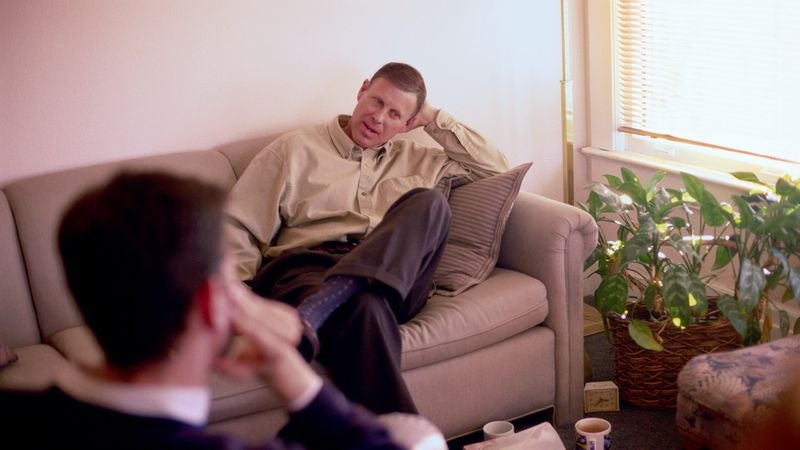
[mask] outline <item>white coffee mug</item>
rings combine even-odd
[[[483,428],[483,432],[484,440],[488,440],[510,435],[514,433],[514,426],[511,422],[505,421],[493,421],[486,424]]]
[[[576,439],[576,448],[588,450],[607,450],[611,448],[611,424],[606,420],[599,418],[584,418],[575,423]]]

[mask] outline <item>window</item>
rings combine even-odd
[[[767,177],[797,170],[792,163],[800,162],[800,12],[800,2],[792,0],[615,0],[611,7],[590,6],[590,19],[604,8],[610,23],[610,53],[607,57],[611,79],[605,87],[612,89],[609,137],[600,140],[613,150],[634,151],[725,171],[749,169]],[[603,27],[590,25],[590,76],[595,77],[591,61],[592,41],[602,35]],[[593,111],[592,121],[598,120]]]

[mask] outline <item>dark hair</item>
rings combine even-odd
[[[412,117],[417,114],[425,103],[427,92],[424,80],[419,71],[408,64],[395,62],[390,62],[381,67],[373,76],[370,81],[380,78],[386,79],[399,89],[405,92],[415,94],[417,98],[416,108]]]
[[[87,323],[94,333],[110,364],[121,369],[131,369],[143,363],[156,360],[166,355],[172,342],[184,329],[193,296],[211,274],[218,270],[222,255],[222,219],[225,197],[223,190],[195,179],[155,172],[119,173],[106,184],[89,190],[78,197],[65,213],[58,231],[58,243],[68,285]]]

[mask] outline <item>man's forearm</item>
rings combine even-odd
[[[425,127],[425,131],[442,146],[447,156],[472,174],[471,178],[476,179],[483,178],[507,171],[509,167],[507,159],[497,146],[481,134],[459,122],[444,110],[439,110],[432,122]]]

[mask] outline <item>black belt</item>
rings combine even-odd
[[[343,254],[348,253],[357,247],[361,242],[357,240],[349,240],[347,241],[326,241],[318,245],[313,246],[309,247],[309,250],[318,251],[322,251],[327,253],[336,254]]]

